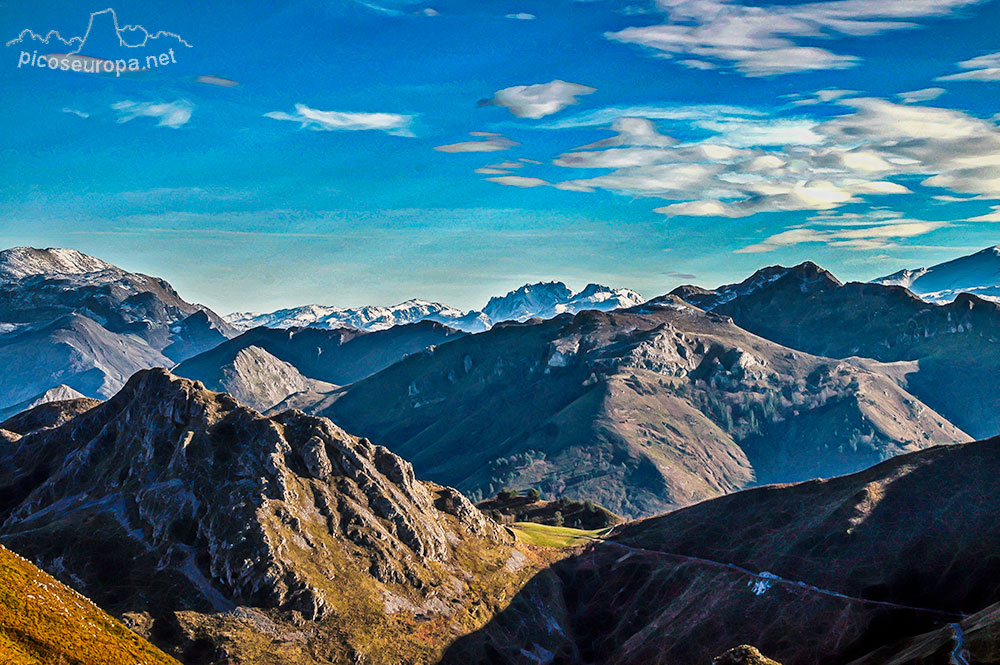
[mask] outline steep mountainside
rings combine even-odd
[[[673,292],[691,303],[732,318],[737,325],[780,344],[810,353],[838,358],[861,356],[896,365],[891,370],[903,387],[960,428],[979,438],[1000,433],[1000,355],[995,344],[1000,337],[1000,305],[964,294],[943,306],[924,302],[902,287],[855,283],[842,284],[828,272],[808,262],[792,268],[776,267],[764,269],[739,285],[723,287],[713,292],[685,286]]]
[[[313,305],[281,310],[266,314],[248,312],[234,313],[225,318],[237,329],[245,330],[256,327],[282,328],[309,327],[332,329],[346,326],[368,331],[384,330],[391,327],[425,321],[434,321],[455,329],[471,333],[481,332],[498,323],[511,320],[522,321],[535,317],[550,318],[562,313],[574,313],[586,310],[609,310],[628,307],[641,303],[644,299],[637,293],[628,289],[616,289],[591,283],[577,294],[560,281],[525,285],[504,295],[491,298],[482,311],[462,311],[442,304],[413,299],[393,306],[369,306],[352,309]]]
[[[154,647],[98,608],[92,602],[4,547],[0,546],[0,661],[6,665],[137,665],[178,665],[176,661]]]
[[[939,303],[951,302],[962,293],[969,293],[988,300],[1000,300],[1000,246],[983,249],[976,253],[927,268],[907,269],[872,281],[877,284],[903,286],[927,301]]]
[[[608,313],[591,311],[530,324],[505,324],[410,357],[373,376],[322,397],[294,396],[286,402],[327,416],[351,430],[373,437],[413,462],[421,475],[458,487],[478,500],[495,494],[500,488],[540,488],[544,494],[595,501],[625,516],[649,515],[761,482],[790,481],[854,471],[900,452],[969,438],[874,369],[796,352],[745,332],[726,319],[669,298],[654,304]]]
[[[211,378],[188,372],[183,363],[174,370],[177,375],[204,381],[209,389],[228,393],[244,404],[261,411],[270,409],[293,393],[307,392],[312,393],[334,390],[334,384],[307,378],[300,373],[296,367],[277,358],[258,346],[250,345],[243,348],[234,348],[235,353],[232,360],[207,373]],[[197,362],[199,356],[192,361]]]
[[[202,381],[210,388],[230,392],[227,375],[239,354],[253,346],[290,365],[305,378],[343,386],[369,376],[413,353],[463,337],[463,333],[432,321],[423,321],[415,324],[397,326],[387,330],[368,332],[350,328],[327,330],[312,328],[273,329],[256,328],[180,364],[173,370],[175,374]],[[322,390],[322,386],[314,386],[285,391],[276,401],[301,390]]]
[[[607,541],[594,543],[536,578],[485,630],[456,642],[444,663],[522,663],[526,652],[558,663],[602,663],[610,665],[697,665],[736,645],[752,643],[784,665],[830,665],[860,658],[866,663],[948,663],[950,654],[968,648],[989,658],[951,662],[996,663],[995,606],[986,613],[961,619],[1000,601],[1000,524],[994,519],[1000,504],[995,478],[1000,469],[1000,438],[983,442],[938,447],[895,458],[863,472],[831,480],[753,489],[617,528]],[[920,636],[927,660],[889,660],[906,649],[898,641]],[[881,648],[880,657],[864,657]]]
[[[453,490],[415,480],[411,465],[381,447],[349,435],[327,420],[291,411],[269,418],[238,404],[231,396],[205,391],[198,382],[177,378],[161,369],[138,372],[116,396],[58,427],[31,432],[0,449],[0,541],[62,578],[70,581],[105,608],[125,617],[131,626],[186,662],[237,662],[358,662],[377,663],[428,662],[456,635],[482,623],[532,570],[527,557],[514,548],[513,537]]]
[[[169,365],[223,342],[233,332],[227,323],[204,307],[184,302],[166,281],[145,275],[131,273],[71,249],[13,248],[0,253],[0,409],[31,399],[60,383],[91,397],[110,397],[136,369]]]

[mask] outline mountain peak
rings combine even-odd
[[[416,481],[411,465],[379,445],[350,435],[328,420],[289,410],[268,419],[225,394],[205,390],[202,384],[157,368],[137,372],[117,395],[64,426],[32,433],[33,445],[0,451],[0,468],[36,469],[30,485],[6,486],[0,473],[0,484],[10,512],[0,517],[6,542],[20,551],[61,558],[67,569],[80,571],[87,593],[124,609],[141,610],[153,600],[204,610],[223,610],[241,604],[301,611],[309,619],[327,615],[349,571],[372,576],[378,583],[408,590],[413,603],[427,602],[429,597],[463,592],[440,588],[435,565],[460,571],[454,552],[459,542],[474,535],[506,548],[511,538],[452,491]],[[122,550],[155,588],[108,591],[105,576],[114,574],[87,560],[88,552]],[[58,512],[60,518],[49,537],[38,537],[36,530]]]
[[[110,264],[74,249],[60,248],[51,248],[39,249],[31,247],[14,247],[0,252],[0,281],[12,281],[39,274],[72,274],[77,275],[101,272],[109,270],[120,270]]]
[[[706,290],[696,286],[688,285],[678,287],[670,293],[683,298],[692,304],[706,310],[712,310],[732,301],[764,291],[780,281],[788,279],[797,281],[797,288],[804,293],[815,290],[843,286],[833,274],[811,261],[806,261],[791,267],[777,265],[769,266],[758,270],[743,282],[721,286],[714,290]]]
[[[925,301],[941,304],[953,301],[960,293],[969,293],[988,300],[1000,300],[1000,245],[986,248],[972,254],[928,267],[906,269],[871,281],[876,284],[903,286]]]
[[[581,291],[576,293],[561,281],[543,281],[523,285],[500,296],[493,296],[481,311],[463,311],[443,304],[415,298],[392,306],[371,305],[355,308],[312,305],[279,310],[266,314],[246,312],[229,314],[225,320],[241,331],[262,326],[274,328],[309,327],[329,329],[348,326],[367,331],[375,331],[425,320],[435,321],[459,330],[472,333],[485,331],[493,325],[508,321],[522,322],[534,318],[550,319],[563,313],[575,313],[585,310],[608,310],[626,308],[642,303],[645,299],[635,291],[590,283]]]

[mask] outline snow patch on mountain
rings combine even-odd
[[[876,284],[903,286],[925,301],[941,304],[951,302],[961,293],[969,293],[987,300],[1000,301],[1000,246],[985,249],[973,254],[929,267],[903,270],[871,281]]]
[[[525,285],[502,296],[492,297],[482,311],[473,310],[467,312],[439,303],[415,299],[391,306],[368,306],[357,308],[343,308],[313,304],[266,313],[239,312],[226,316],[226,321],[241,331],[262,326],[272,328],[310,327],[329,329],[351,327],[369,331],[382,330],[429,319],[468,333],[481,332],[502,321],[524,321],[534,317],[549,318],[563,314],[595,309],[607,311],[641,304],[645,300],[637,292],[627,289],[616,289],[596,284],[589,284],[579,292],[574,292],[560,281]]]

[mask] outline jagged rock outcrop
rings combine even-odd
[[[35,431],[0,449],[0,540],[53,570],[62,571],[96,600],[117,611],[226,610],[240,604],[296,612],[313,621],[343,610],[343,585],[357,584],[389,590],[431,614],[452,613],[449,602],[466,593],[468,576],[456,558],[456,550],[471,543],[508,551],[514,539],[453,491],[416,481],[411,465],[380,446],[348,434],[328,420],[290,411],[268,419],[227,395],[205,390],[201,384],[155,369],[137,373],[116,396],[59,427]]]
[[[74,399],[46,402],[20,412],[0,423],[0,428],[22,435],[30,432],[47,428],[56,427],[101,404],[100,400],[84,397]]]
[[[755,647],[748,645],[740,645],[729,650],[723,654],[713,659],[712,665],[780,665],[779,663],[766,657]]]

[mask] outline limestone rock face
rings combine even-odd
[[[225,394],[209,392],[199,384],[156,369],[137,373],[116,396],[59,427],[35,431],[0,445],[0,540],[40,563],[66,571],[88,595],[117,610],[154,611],[159,607],[223,610],[242,605],[298,611],[307,619],[323,618],[341,585],[357,573],[377,583],[411,592],[417,604],[423,591],[445,596],[462,592],[461,574],[454,559],[454,545],[468,538],[487,539],[496,545],[512,545],[512,538],[454,491],[416,481],[411,465],[382,447],[350,435],[326,419],[289,411],[268,419]]]

